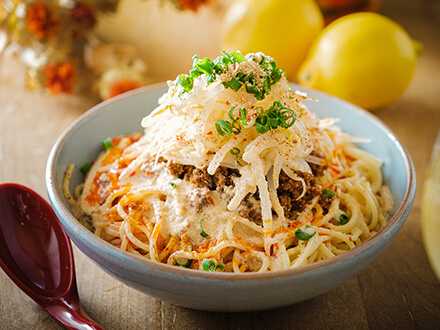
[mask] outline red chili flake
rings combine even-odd
[[[350,237],[349,236],[349,240],[352,241],[352,238]]]
[[[205,198],[207,199],[206,200],[213,206],[215,206],[215,203],[213,199],[209,196]]]

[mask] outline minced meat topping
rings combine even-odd
[[[234,179],[240,175],[238,170],[220,166],[213,176],[209,175],[206,167],[201,169],[191,165],[182,165],[168,160],[167,167],[171,174],[179,178],[190,182],[200,188],[209,188],[207,189],[201,189],[199,194],[200,198],[200,202],[193,206],[199,211],[209,202],[209,198],[210,191],[216,191],[223,196],[227,201],[233,197]],[[281,171],[279,178],[279,185],[277,192],[280,203],[284,210],[285,217],[289,219],[295,219],[298,213],[301,213],[309,202],[315,197],[321,194],[321,188],[316,184],[315,176],[321,176],[326,167],[310,163],[313,174],[296,171],[296,174],[303,179],[306,185],[306,190],[304,196],[299,198],[303,191],[303,184],[299,181],[291,179],[288,175]],[[248,194],[241,203],[237,210],[240,216],[250,219],[257,223],[261,223],[261,212],[259,202],[259,195],[258,190],[253,194]]]

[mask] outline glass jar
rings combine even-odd
[[[427,170],[423,187],[422,204],[421,216],[422,218],[422,230],[425,247],[427,254],[433,269],[439,279],[440,279],[440,207],[440,131],[439,133],[434,146],[430,163]]]

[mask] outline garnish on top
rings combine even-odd
[[[227,89],[231,89],[237,93],[242,87],[248,93],[254,96],[257,101],[263,100],[270,92],[273,85],[280,81],[283,76],[285,76],[283,69],[278,67],[276,63],[272,58],[261,53],[252,53],[245,56],[238,51],[230,53],[222,51],[223,55],[218,57],[214,60],[207,58],[200,59],[196,56],[193,57],[193,67],[189,74],[180,74],[174,82],[182,87],[180,95],[191,92],[193,89],[195,79],[204,75],[208,85],[218,81]],[[227,137],[232,134],[238,135],[242,130],[242,127],[246,127],[255,126],[258,133],[264,133],[268,131],[279,127],[284,128],[288,128],[294,124],[296,120],[295,112],[278,101],[274,101],[266,110],[261,106],[256,108],[253,112],[257,112],[252,122],[248,122],[249,114],[246,108],[233,106],[229,109],[228,114],[229,119],[220,119],[216,121],[215,126],[217,133],[223,137]],[[249,60],[258,64],[257,69],[253,66],[242,65]],[[237,115],[234,117],[234,110]]]
[[[225,74],[237,65],[247,60],[251,59],[259,64],[264,74],[258,77],[253,71],[249,73],[241,71],[238,72],[228,80],[221,82],[225,87],[237,91],[244,85],[247,92],[254,95],[257,100],[262,100],[270,91],[272,86],[279,81],[284,74],[284,70],[277,67],[276,62],[271,58],[262,54],[256,54],[252,53],[245,56],[238,51],[229,53],[222,51],[224,55],[218,57],[213,61],[208,58],[200,59],[196,56],[193,57],[193,68],[188,75],[184,74],[179,75],[176,82],[184,88],[183,92],[188,92],[192,90],[194,78],[198,77],[204,74],[206,75],[208,84],[214,82],[220,74]]]

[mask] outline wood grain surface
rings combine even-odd
[[[440,282],[435,276],[429,264],[422,240],[420,215],[421,197],[425,171],[436,136],[440,128],[440,1],[430,0],[382,0],[381,12],[400,23],[412,37],[424,43],[424,54],[420,57],[415,77],[405,94],[394,104],[375,113],[397,136],[410,152],[416,168],[418,184],[414,206],[407,221],[390,246],[377,260],[359,275],[343,285],[323,295],[302,303],[276,310],[248,313],[214,313],[185,309],[156,300],[125,286],[105,273],[74,247],[77,279],[80,297],[87,312],[107,329],[350,329],[440,329]],[[45,168],[48,155],[58,136],[80,115],[98,101],[88,96],[54,98],[40,93],[27,91],[24,87],[24,67],[15,59],[1,57],[0,62],[0,182],[15,182],[28,186],[46,197],[45,178]],[[19,290],[4,273],[0,270],[0,329],[58,329],[62,328],[45,311]]]

